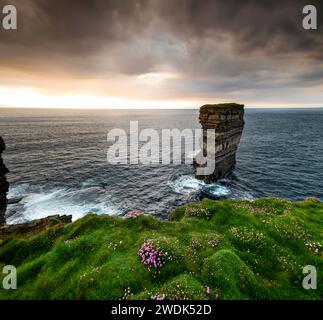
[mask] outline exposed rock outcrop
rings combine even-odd
[[[8,169],[6,167],[3,162],[2,156],[1,156],[3,151],[5,150],[5,145],[4,141],[2,137],[0,137],[0,226],[4,225],[5,223],[5,214],[7,206],[7,193],[9,188],[9,184],[7,180],[6,179],[6,174],[8,173]]]
[[[0,227],[0,236],[5,236],[17,234],[22,235],[38,232],[45,230],[50,227],[67,224],[72,222],[72,215],[64,215],[60,216],[58,215],[52,215],[54,216],[49,216],[45,218],[34,220],[19,224],[7,225]]]
[[[233,168],[236,162],[236,153],[243,129],[244,125],[244,105],[233,103],[224,103],[226,104],[203,105],[200,109],[199,119],[203,130],[203,151],[205,155],[208,151],[208,158],[213,161],[212,173],[207,170],[202,171],[203,166],[195,162],[195,167],[201,170],[197,173],[196,177],[207,182],[213,182],[222,178]],[[207,147],[207,135],[212,144]]]

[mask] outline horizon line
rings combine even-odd
[[[144,107],[140,108],[134,107],[135,108],[128,107],[122,108],[110,107],[47,107],[13,106],[8,106],[0,105],[0,109],[28,109],[51,110],[198,110],[203,104],[199,105],[201,106],[183,107]],[[256,106],[252,106],[244,105],[244,109],[322,109],[323,105],[317,106],[300,106],[288,105],[270,106],[266,107]]]

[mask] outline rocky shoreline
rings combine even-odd
[[[40,231],[45,230],[50,227],[63,225],[72,222],[72,215],[52,215],[54,216],[49,216],[45,218],[33,220],[19,224],[14,224],[10,225],[6,224],[0,227],[0,236],[6,236],[15,234],[24,235],[31,233],[36,233]]]
[[[72,222],[72,215],[57,215],[49,216],[45,218],[39,219],[34,220],[19,224],[10,225],[6,224],[6,218],[5,216],[6,212],[7,204],[17,203],[22,199],[18,197],[17,198],[7,199],[7,195],[9,188],[9,184],[6,178],[6,175],[9,171],[5,165],[2,158],[2,152],[6,149],[5,143],[2,137],[0,135],[0,236],[6,236],[14,234],[24,234],[32,233],[36,231],[44,230],[55,225],[61,225]]]

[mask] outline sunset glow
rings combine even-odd
[[[33,0],[24,2],[13,0],[17,7],[17,30],[0,30],[0,107],[55,108],[196,108],[205,103],[234,102],[244,103],[246,108],[253,107],[275,108],[282,107],[323,107],[322,56],[322,33],[302,28],[301,8],[284,4],[272,5],[272,10],[265,10],[261,5],[228,3],[220,1],[199,1],[192,8],[187,1],[128,1],[125,5],[115,1],[94,1],[95,5],[78,3],[72,4],[62,1],[45,1],[46,5]],[[224,13],[235,12],[235,21],[229,21]],[[250,11],[255,18],[250,20]]]
[[[154,100],[153,101],[147,100],[128,100],[124,98],[116,97],[94,96],[77,94],[79,95],[47,94],[36,91],[31,88],[27,88],[9,89],[4,87],[0,87],[0,101],[3,106],[9,107],[32,108],[69,108],[84,109],[88,108],[95,109],[102,109],[106,108],[115,109],[139,109],[158,108],[162,109],[175,108],[193,108],[197,106],[193,102],[181,101],[170,101],[160,100],[162,101]]]

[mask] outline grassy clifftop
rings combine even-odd
[[[302,268],[307,265],[315,265],[318,272],[318,286],[322,281],[322,240],[323,204],[313,199],[294,203],[279,199],[261,199],[253,202],[228,200],[220,201],[208,200],[178,208],[170,216],[170,221],[161,221],[149,216],[142,216],[126,219],[105,216],[89,215],[71,224],[52,228],[39,234],[22,238],[16,237],[0,240],[0,267],[9,264],[16,266],[18,271],[17,290],[8,291],[0,288],[0,299],[177,299],[323,299],[322,287],[315,290],[304,290],[302,286]]]
[[[243,104],[231,103],[221,103],[219,104],[206,104],[200,107],[200,112],[202,112],[202,113],[211,111],[215,109],[215,110],[219,109],[226,110],[243,110],[244,106]]]

